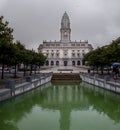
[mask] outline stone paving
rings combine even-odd
[[[60,67],[56,67],[44,70],[41,70],[42,73],[50,72],[57,73],[74,73],[87,72],[87,69],[83,68],[74,67],[68,66],[66,67],[62,66]]]

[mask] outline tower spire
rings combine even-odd
[[[66,10],[62,17],[61,22],[61,27],[60,31],[61,35],[61,42],[69,42],[71,37],[70,38],[71,35],[70,22],[68,14],[67,15]]]

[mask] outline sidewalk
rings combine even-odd
[[[112,77],[114,76],[111,74],[105,74],[101,75],[99,74],[95,74],[91,73],[91,75],[95,75],[99,78],[104,79],[106,78],[107,81],[115,82],[116,83],[120,83],[120,76],[116,77]]]
[[[16,83],[20,83],[23,82],[23,77],[24,79],[23,74],[23,72],[18,72],[17,74],[17,78],[14,78],[14,74],[13,73],[5,72],[4,75],[4,79],[1,79],[1,71],[0,73],[0,89],[1,89],[5,88],[8,80],[15,80]]]
[[[22,71],[18,71],[16,75],[17,75],[17,78],[14,78],[14,73],[5,72],[4,75],[4,79],[1,79],[1,71],[0,74],[0,89],[6,88],[6,84],[8,80],[14,80],[15,82],[15,84],[20,84],[25,82],[26,81],[26,77],[30,76],[29,73],[31,72],[27,71],[26,72],[26,76],[24,76],[24,72]],[[33,77],[38,74],[47,73],[51,72],[51,69],[41,69],[40,71],[36,71],[36,75],[34,72],[33,70],[31,77],[32,75]]]

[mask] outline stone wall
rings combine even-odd
[[[0,101],[6,100],[7,99],[12,98],[16,96],[24,93],[31,90],[36,88],[50,81],[51,81],[52,75],[52,73],[48,73],[46,74],[45,74],[41,76],[42,75],[37,75],[33,78],[32,76],[26,77],[26,82],[19,84],[15,85],[15,82],[13,80],[9,80],[6,85],[6,88],[5,89],[1,89],[0,92]]]
[[[120,93],[120,83],[114,81],[110,81],[109,79],[110,78],[106,76],[104,79],[98,78],[97,75],[92,76],[89,74],[84,73],[80,73],[80,78],[81,76],[82,80],[90,84],[97,86],[101,88],[106,89],[113,92],[118,93]]]

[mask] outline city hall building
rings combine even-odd
[[[60,41],[48,41],[44,40],[42,45],[41,43],[38,48],[38,52],[42,52],[47,58],[46,62],[46,66],[82,66],[84,64],[83,59],[84,55],[93,49],[91,44],[88,43],[88,40],[72,41],[71,40],[71,34],[70,21],[69,17],[66,12],[65,12],[62,17],[61,21],[60,36]]]

